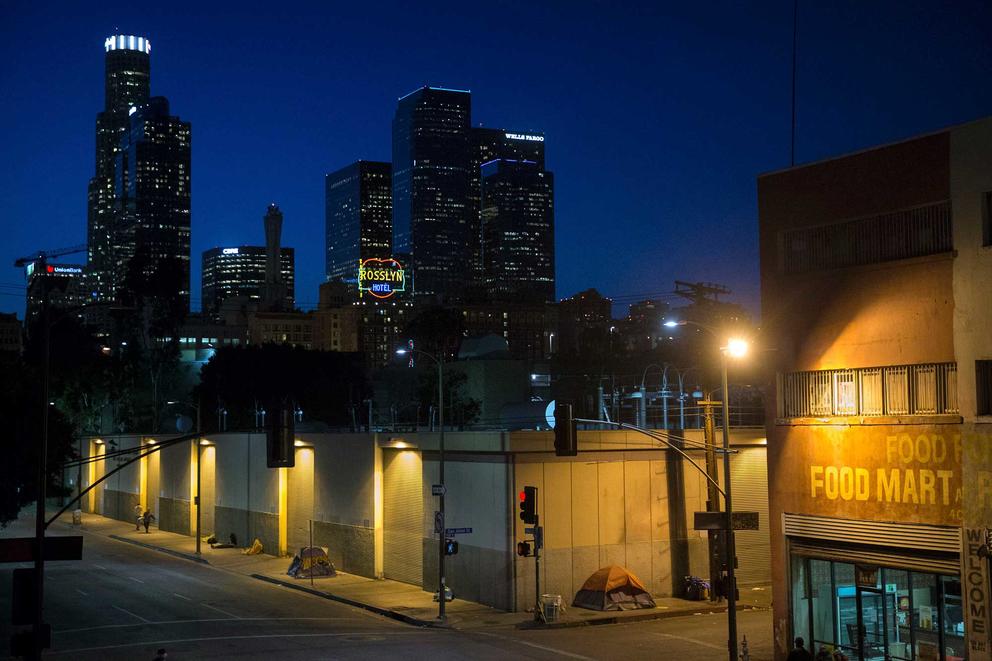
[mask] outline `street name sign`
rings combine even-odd
[[[83,540],[83,536],[46,536],[44,540],[44,561],[75,560],[81,560]],[[29,562],[35,560],[35,537],[19,537],[0,539],[0,563],[15,562]]]
[[[694,512],[694,530],[726,530],[726,516],[725,512]],[[759,530],[759,513],[755,511],[733,511],[732,516],[733,530]]]
[[[473,532],[473,528],[469,527],[464,527],[460,528],[449,528],[445,529],[445,534],[450,536],[462,534],[470,534]]]
[[[446,494],[446,486],[438,484],[433,484],[431,490],[432,496],[442,496]]]

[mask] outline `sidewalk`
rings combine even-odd
[[[135,531],[133,524],[84,512],[81,526],[73,526],[69,514],[61,516],[52,534],[66,534],[75,531],[100,535],[122,542],[137,545],[210,566],[350,605],[417,626],[438,626],[436,618],[438,606],[432,595],[416,586],[386,579],[376,580],[340,572],[334,577],[315,578],[312,587],[310,579],[294,579],[285,574],[291,560],[266,554],[246,556],[238,549],[211,549],[207,543],[201,543],[201,556],[195,555],[195,538],[152,528],[149,533]],[[446,605],[447,627],[466,630],[499,627],[538,628],[560,628],[724,612],[727,605],[656,596],[657,609],[601,612],[568,607],[557,622],[537,625],[531,613],[507,613],[477,603],[456,599]],[[770,607],[771,591],[767,588],[741,589],[740,609],[751,608],[766,609]]]

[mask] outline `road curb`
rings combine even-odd
[[[315,596],[334,601],[358,608],[417,627],[450,628],[429,620],[424,620],[393,610],[358,601],[306,586],[260,574],[250,574],[251,578],[307,593]]]
[[[516,629],[562,629],[579,627],[629,623],[701,615],[725,613],[727,610],[726,606],[715,606],[689,610],[666,610],[633,615],[608,617],[577,621],[561,621],[549,623],[540,623],[532,621],[527,621],[516,625]],[[736,610],[740,611],[761,609],[750,606],[739,606]]]
[[[204,558],[191,554],[163,547],[124,537],[114,534],[109,534],[108,537],[117,541],[128,543],[191,561],[203,564],[211,564]]]

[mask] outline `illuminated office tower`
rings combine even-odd
[[[392,196],[390,163],[361,160],[325,176],[325,259],[327,281],[338,280],[350,283],[357,283],[358,260],[390,257],[392,249]]]
[[[495,301],[553,302],[555,298],[554,216],[554,193],[553,176],[532,161],[492,160],[481,167],[482,243],[483,280],[489,299]]]
[[[105,95],[104,109],[96,115],[96,149],[95,172],[89,183],[88,190],[87,234],[88,250],[87,268],[91,287],[98,300],[109,300],[112,296],[115,267],[112,253],[114,224],[114,174],[116,154],[121,138],[129,124],[129,109],[148,102],[150,91],[150,43],[146,38],[126,35],[114,35],[105,40]]]
[[[156,296],[179,296],[189,310],[190,278],[190,205],[191,125],[170,114],[168,101],[163,97],[152,97],[144,104],[129,110],[129,122],[115,154],[114,191],[114,226],[111,235],[111,247],[116,271],[110,294],[118,298],[126,278],[140,278],[147,283],[155,283]],[[163,288],[163,279],[171,280]]]
[[[470,144],[471,96],[469,92],[435,87],[423,87],[399,99],[392,125],[393,250],[398,258],[411,268],[413,292],[419,297],[457,298],[474,276],[472,263],[473,230],[476,225],[470,206],[472,159]]]
[[[204,314],[213,314],[221,311],[226,301],[237,298],[246,303],[254,302],[261,303],[266,278],[267,250],[265,246],[238,246],[234,247],[216,247],[202,252],[202,281],[201,286],[202,310]],[[280,262],[281,280],[286,290],[282,305],[286,310],[294,309],[294,284],[295,256],[293,248],[280,247]]]
[[[481,166],[489,162],[498,159],[533,162],[542,170],[545,166],[545,141],[543,133],[483,127],[473,127],[471,131],[471,142],[472,172],[469,203],[473,235],[472,258],[475,284],[480,285],[479,292],[485,291],[483,271],[483,254],[481,189],[482,177]]]

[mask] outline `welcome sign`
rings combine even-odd
[[[359,297],[367,294],[380,299],[388,299],[398,292],[405,291],[406,287],[405,271],[402,266],[395,258],[370,258],[359,261],[358,280]]]

